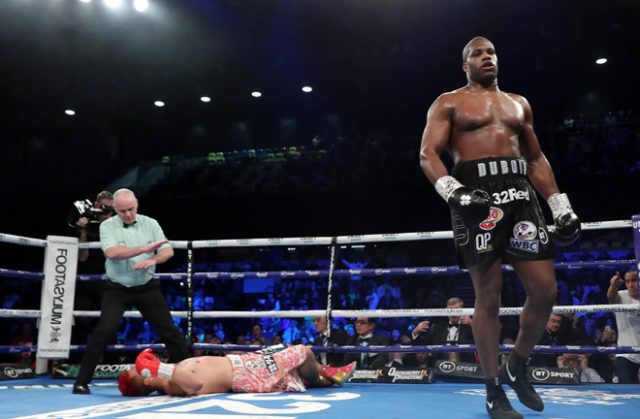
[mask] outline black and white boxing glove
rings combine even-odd
[[[555,242],[560,246],[567,246],[575,242],[579,237],[581,228],[581,224],[579,219],[573,210],[566,194],[554,193],[548,197],[547,201],[553,216],[555,227],[555,231],[551,234]]]
[[[452,176],[443,176],[436,181],[435,186],[436,190],[445,201],[461,215],[463,223],[468,227],[477,225],[483,221],[489,216],[490,210],[490,196],[486,191],[478,189],[473,189],[463,185]]]

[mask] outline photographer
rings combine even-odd
[[[69,225],[75,228],[80,242],[100,241],[99,227],[102,222],[113,215],[113,194],[108,191],[101,191],[93,203],[88,200],[74,202],[68,220]],[[74,306],[75,310],[100,310],[104,281],[77,281],[76,286],[75,301]],[[78,255],[78,274],[96,274],[104,271],[105,258],[101,250],[80,249]],[[73,330],[74,343],[86,342],[87,337],[96,324],[97,319],[84,317],[85,318],[76,318],[76,324]]]
[[[108,191],[103,191],[98,194],[94,203],[90,204],[89,200],[80,201],[76,201],[69,217],[69,224],[73,227],[77,228],[79,232],[78,235],[80,242],[95,241],[99,240],[99,224],[113,215],[113,195]],[[81,249],[79,252],[79,262],[85,262],[90,258],[90,253],[88,249]],[[104,257],[100,254],[101,262],[100,269],[103,268]],[[96,255],[103,252],[92,252]]]
[[[70,226],[78,229],[79,242],[95,241],[99,240],[99,224],[113,215],[113,196],[111,192],[107,191],[102,191],[97,196],[92,205],[88,199],[74,202],[73,206],[68,218],[68,222]],[[79,260],[83,262],[87,261],[90,255],[88,248],[79,251]],[[104,262],[103,256],[101,261]]]

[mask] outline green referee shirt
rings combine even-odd
[[[118,215],[114,216],[100,223],[100,238],[102,251],[117,246],[123,246],[129,248],[143,246],[156,241],[165,240],[166,238],[158,222],[154,219],[137,213],[135,224],[126,227]],[[106,258],[105,267],[107,277],[112,281],[127,287],[144,285],[152,278],[155,272],[155,265],[149,268],[135,271],[132,267],[137,263],[151,257],[156,253],[144,253],[129,259],[113,260]],[[157,250],[171,246],[167,242]]]

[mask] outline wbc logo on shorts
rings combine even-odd
[[[484,221],[479,224],[479,226],[482,230],[489,231],[495,228],[498,221],[502,219],[504,215],[503,211],[499,208],[495,207],[490,207],[489,215]]]
[[[536,239],[538,235],[538,229],[531,221],[521,221],[516,224],[513,230],[513,236],[510,240],[510,245],[513,249],[531,253],[539,253],[539,241]]]
[[[536,238],[538,233],[537,234],[537,229],[535,225],[531,222],[527,221],[521,221],[516,224],[513,230],[513,235],[516,239],[523,240],[532,240]]]

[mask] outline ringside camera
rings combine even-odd
[[[95,223],[101,223],[100,216],[112,212],[114,208],[105,205],[95,208],[89,199],[84,200],[79,200],[74,202],[70,211],[68,219],[68,224],[72,227],[79,228],[76,224],[79,219],[83,217],[87,218],[90,224]]]

